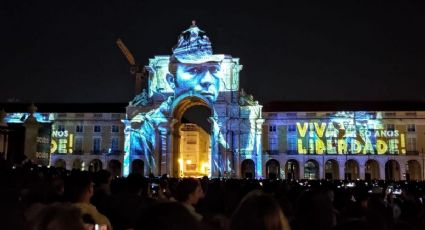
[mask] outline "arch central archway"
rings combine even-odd
[[[266,177],[269,179],[275,179],[280,178],[280,165],[278,161],[274,159],[270,159],[266,164]]]
[[[365,167],[365,179],[368,180],[373,180],[380,179],[379,168],[379,163],[375,160],[371,159],[367,161],[366,160]]]
[[[319,174],[319,165],[317,161],[312,159],[311,159],[307,161],[306,161],[304,165],[304,177],[305,179],[314,180],[320,179]]]
[[[96,172],[100,171],[103,167],[103,162],[98,159],[92,159],[94,160],[90,161],[89,166],[89,171],[92,172]]]
[[[84,168],[84,163],[81,159],[77,158],[73,161],[72,165],[72,169],[79,170],[83,170]]]
[[[131,172],[134,173],[139,174],[143,176],[144,176],[145,167],[144,166],[144,161],[140,159],[136,159],[132,161],[131,166]]]
[[[246,159],[242,161],[241,166],[241,173],[243,178],[247,178],[251,179],[255,178],[255,164],[253,160],[251,159]]]
[[[212,161],[217,159],[212,159],[215,151],[214,145],[215,141],[212,132],[212,124],[210,120],[212,116],[212,106],[204,98],[195,96],[181,96],[175,100],[172,106],[173,112],[172,137],[173,155],[172,153],[173,176],[178,177],[189,176],[193,176],[197,177],[202,176],[210,176],[213,174],[212,169]]]
[[[300,176],[299,175],[299,165],[298,161],[294,160],[295,159],[291,159],[286,162],[285,167],[286,179],[294,180],[298,180]]]
[[[399,181],[400,179],[400,167],[399,163],[395,160],[391,160],[393,159],[389,160],[388,160],[385,165],[385,179],[388,180]]]
[[[66,164],[65,160],[61,159],[57,159],[55,162],[54,166],[57,168],[61,168],[66,169]]]
[[[406,180],[420,180],[422,179],[421,166],[417,160],[409,160],[407,164],[406,171]]]
[[[327,160],[325,164],[325,179],[329,179],[330,180],[335,179],[339,179],[339,166],[337,161],[333,159],[329,159],[331,160]]]
[[[349,180],[353,180],[358,179],[360,178],[359,171],[359,165],[357,161],[353,159],[349,159],[351,160],[347,160],[345,164],[345,179]]]
[[[115,159],[113,159],[109,161],[108,165],[108,169],[111,173],[111,174],[114,178],[116,177],[120,177],[121,175],[121,171],[122,165],[120,161]]]

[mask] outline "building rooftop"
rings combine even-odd
[[[275,101],[263,105],[263,112],[267,112],[306,111],[425,111],[425,101],[325,101],[316,102],[310,101],[287,101]]]
[[[316,102],[310,101],[274,101],[263,105],[263,112],[286,112],[290,111],[294,112],[309,111],[425,111],[425,101],[347,101],[325,101]],[[36,103],[37,111],[41,113],[45,112],[68,113],[125,113],[128,105],[127,103]],[[5,113],[16,112],[28,112],[31,103],[0,103],[0,110],[4,109]]]
[[[127,103],[36,103],[35,105],[37,108],[37,112],[44,113],[42,112],[65,113],[125,113],[126,109]],[[28,112],[31,103],[0,103],[0,110],[3,109],[6,113],[17,112]]]

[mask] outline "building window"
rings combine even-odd
[[[296,151],[297,149],[297,138],[295,137],[288,137],[287,141],[287,145],[288,151]]]
[[[395,129],[395,125],[393,124],[387,124],[387,130],[390,131],[394,131]]]
[[[74,152],[79,153],[81,153],[83,150],[83,138],[81,137],[76,137],[75,139]]]
[[[58,116],[58,118],[63,118],[67,117],[67,114],[65,113],[59,113]]]
[[[406,114],[405,112],[406,116],[416,116],[417,115],[416,112],[406,112]]]
[[[277,138],[269,138],[269,150],[278,150],[277,143]]]
[[[76,128],[76,132],[78,133],[82,133],[83,131],[83,125],[77,125]]]
[[[410,132],[415,132],[416,131],[415,124],[408,124],[407,127],[407,131]]]
[[[119,132],[119,126],[113,125],[112,128],[112,132],[115,133]]]
[[[65,126],[63,125],[58,125],[57,127],[57,131],[63,131],[61,132],[65,131]]]
[[[97,125],[95,125],[94,128],[94,132],[101,132],[101,126]]]
[[[294,124],[290,125],[288,125],[288,130],[287,128],[288,132],[296,132],[296,125]]]
[[[115,113],[111,115],[111,118],[114,119],[120,119],[120,114],[115,114]]]
[[[95,118],[102,118],[103,116],[103,114],[101,113],[94,113],[93,116]]]
[[[77,118],[83,118],[84,117],[84,113],[76,113],[75,116]]]
[[[97,137],[94,137],[93,140],[93,153],[100,153],[101,147],[101,138]]]
[[[119,138],[115,137],[111,139],[111,147],[110,151],[113,152],[117,152],[119,149],[118,144],[119,146]]]
[[[407,140],[407,151],[416,151],[416,138],[414,137],[408,137]]]
[[[269,128],[269,132],[276,132],[276,125],[270,125]]]

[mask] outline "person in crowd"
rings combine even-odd
[[[92,229],[93,225],[87,225],[83,222],[81,210],[68,204],[58,203],[54,203],[50,205],[45,205],[38,203],[40,204],[33,205],[27,212],[27,221],[25,229],[32,230],[55,230],[59,229],[64,230],[87,230]]]
[[[324,230],[328,230],[336,225],[335,219],[335,214],[332,203],[330,197],[326,193],[319,190],[306,190],[299,196],[296,204],[295,213],[295,220],[293,224],[293,229],[298,230],[306,230],[311,229]]]
[[[175,195],[176,200],[183,204],[184,207],[193,215],[196,220],[200,221],[204,218],[198,213],[197,213],[194,206],[198,203],[198,201],[204,197],[204,194],[200,183],[198,179],[192,178],[184,178],[178,183],[176,188]]]
[[[88,214],[92,216],[95,221],[95,223],[99,225],[103,228],[106,226],[108,230],[112,229],[109,219],[98,211],[96,207],[89,202],[92,197],[94,192],[94,184],[88,172],[75,172],[68,178],[68,182],[66,186],[65,191],[69,199],[73,204],[73,206],[79,209],[83,215]]]
[[[112,194],[112,199],[108,201],[107,213],[110,218],[112,224],[115,229],[131,229],[135,227],[141,216],[143,216],[143,212],[149,209],[156,201],[148,197],[147,190],[148,183],[146,178],[141,175],[137,173],[131,173],[125,180],[123,186],[125,187],[122,191],[117,194]]]
[[[281,209],[277,201],[270,195],[265,194],[257,190],[254,190],[246,195],[242,200],[237,208],[234,213],[231,219],[230,229],[239,230],[284,230],[289,230],[290,228],[288,222]]]
[[[100,170],[94,174],[93,181],[95,185],[94,192],[94,193],[91,199],[91,203],[95,206],[101,211],[105,211],[106,208],[105,205],[106,204],[108,199],[111,195],[111,189],[110,187],[112,179],[112,176],[110,172],[106,170]]]

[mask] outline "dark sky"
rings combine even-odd
[[[119,0],[29,1],[3,0],[0,4],[0,64],[0,103],[13,98],[23,102],[128,102],[133,96],[133,79],[129,72],[129,65],[114,42],[120,37],[141,64],[146,65],[150,56],[170,54],[180,32],[188,27],[192,19],[196,19],[199,27],[205,30],[213,43],[214,52],[228,54],[239,58],[244,67],[240,76],[241,87],[262,103],[273,101],[334,101],[338,100],[353,101],[425,100],[425,1],[350,1],[250,1],[178,1],[125,1]]]

